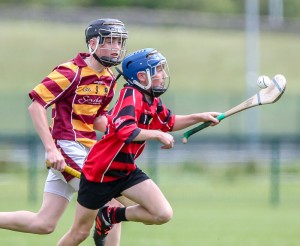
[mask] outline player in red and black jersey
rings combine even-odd
[[[45,234],[53,232],[58,222],[74,193],[78,191],[79,185],[79,180],[64,172],[64,166],[68,165],[80,172],[85,159],[90,149],[96,142],[96,130],[104,132],[106,128],[108,106],[115,93],[116,79],[110,68],[121,63],[126,53],[126,41],[129,36],[124,24],[120,20],[106,18],[92,21],[85,30],[86,43],[90,53],[79,53],[74,59],[59,65],[28,94],[32,100],[29,111],[36,129],[45,147],[46,158],[51,165],[45,185],[42,208],[36,213],[26,211],[8,212],[0,213],[0,228],[30,233]],[[116,230],[115,238],[108,239],[108,245],[119,245],[120,231]],[[52,106],[52,118],[49,130],[46,110]]]
[[[121,194],[131,199],[136,205],[125,207],[104,207],[100,210],[102,214],[102,222],[108,226],[124,221],[131,221],[142,222],[146,224],[163,224],[171,219],[173,212],[169,203],[157,185],[141,170],[136,166],[136,160],[143,150],[147,140],[158,140],[162,145],[162,149],[171,149],[174,144],[173,136],[167,132],[180,130],[200,122],[212,121],[213,126],[220,122],[215,118],[220,112],[210,112],[185,115],[175,115],[163,104],[159,96],[168,90],[169,80],[166,58],[154,49],[146,48],[133,53],[127,56],[122,63],[123,76],[128,82],[121,91],[117,103],[107,116],[108,122],[106,133],[92,148],[86,160],[82,171],[75,221],[71,228],[60,241],[58,245],[79,245],[87,237],[98,210],[113,198],[117,197]]]

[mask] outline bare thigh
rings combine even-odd
[[[44,194],[43,201],[42,205],[38,213],[38,216],[44,220],[47,223],[52,225],[56,225],[58,221],[64,212],[69,203],[69,201],[65,198],[61,196],[54,194],[45,192]]]
[[[142,206],[151,213],[155,214],[158,211],[167,207],[169,209],[170,205],[164,195],[156,184],[150,179],[148,179],[130,188],[123,191],[122,194],[123,195],[131,200],[136,203],[141,205]]]

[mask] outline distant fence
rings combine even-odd
[[[271,184],[270,199],[273,204],[279,204],[279,186],[280,166],[296,163],[300,161],[300,136],[264,136],[253,138],[238,136],[226,136],[210,137],[198,138],[194,137],[185,145],[180,143],[178,138],[174,148],[170,150],[160,150],[158,141],[149,141],[145,151],[136,163],[142,163],[148,166],[153,178],[156,179],[157,175],[157,165],[172,163],[172,165],[179,165],[183,163],[191,163],[196,165],[201,163],[205,163],[216,167],[226,164],[231,163],[243,165],[252,162],[270,165]],[[40,140],[36,135],[2,135],[0,137],[0,163],[17,163],[28,169],[28,183],[29,189],[28,200],[35,203],[37,196],[37,172],[39,168],[44,168],[44,150]]]

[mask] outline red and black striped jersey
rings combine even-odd
[[[80,53],[74,59],[55,67],[49,75],[29,93],[30,99],[38,101],[45,109],[52,105],[52,121],[50,128],[53,138],[59,140],[70,140],[77,141],[88,147],[92,147],[96,142],[96,134],[93,127],[93,124],[96,117],[107,114],[109,104],[114,96],[116,87],[115,78],[111,70],[107,68],[100,73],[87,66],[84,59],[90,55],[86,53]]]
[[[145,145],[145,141],[132,141],[142,129],[160,130],[166,132],[172,130],[175,120],[175,116],[171,112],[162,102],[160,98],[154,98],[151,103],[147,102],[145,95],[135,88],[127,85],[120,91],[120,95],[116,104],[107,116],[108,120],[107,131],[100,141],[95,144],[91,150],[86,160],[82,171],[87,179],[94,182],[109,182],[125,176],[136,169],[135,159],[142,153]]]

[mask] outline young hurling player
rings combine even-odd
[[[0,213],[0,228],[29,233],[46,234],[53,232],[57,224],[73,195],[79,189],[79,180],[64,172],[64,166],[68,165],[80,172],[85,159],[90,149],[96,142],[96,130],[105,131],[107,121],[106,117],[108,106],[115,93],[116,79],[109,67],[115,66],[121,63],[126,53],[125,45],[128,35],[125,25],[120,20],[107,18],[93,21],[88,25],[85,31],[86,42],[90,53],[79,53],[74,59],[59,65],[38,85],[29,93],[32,102],[29,109],[32,120],[45,148],[46,160],[52,165],[45,183],[43,201],[40,210],[36,213],[28,211],[4,212]],[[115,227],[115,232],[108,237],[106,245],[119,245],[121,227]],[[52,121],[49,129],[46,110],[52,105]],[[101,238],[107,234],[98,227],[98,232]],[[96,245],[103,245],[103,242],[96,242]]]
[[[112,199],[117,197],[121,194],[131,199],[136,205],[126,207],[116,207],[106,206],[102,208],[103,220],[107,225],[116,224],[122,221],[133,221],[148,224],[163,224],[171,219],[173,212],[169,203],[157,185],[141,170],[137,166],[135,160],[143,151],[146,140],[156,140],[160,142],[163,149],[171,149],[174,144],[173,136],[166,132],[180,130],[200,122],[212,121],[214,126],[220,122],[214,117],[220,113],[216,112],[209,112],[186,115],[175,115],[163,104],[159,96],[167,90],[169,83],[166,58],[153,48],[146,48],[133,53],[127,56],[122,63],[123,75],[128,82],[121,91],[119,98],[115,106],[107,115],[108,121],[107,131],[100,141],[96,143],[89,153],[82,171],[78,200],[74,222],[70,230],[61,238],[58,245],[63,246],[79,245],[88,235],[98,209]]]

